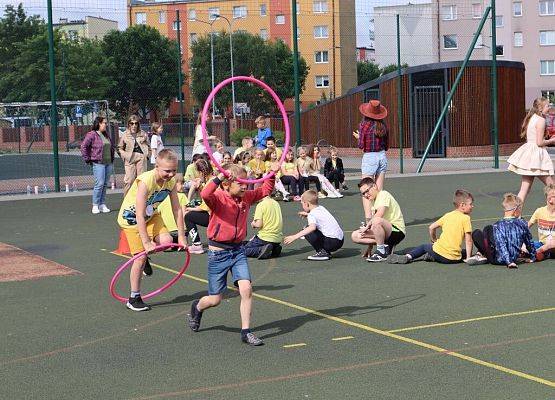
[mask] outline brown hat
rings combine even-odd
[[[383,119],[387,116],[388,112],[385,106],[382,105],[379,100],[370,100],[370,102],[361,104],[359,107],[359,111],[365,116],[374,119],[379,120]]]

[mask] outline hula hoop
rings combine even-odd
[[[275,92],[265,83],[253,77],[245,76],[237,76],[227,79],[218,84],[210,93],[204,104],[201,117],[201,127],[206,150],[212,162],[220,172],[222,172],[225,176],[229,176],[228,171],[224,170],[218,161],[214,158],[212,150],[209,144],[206,126],[207,114],[213,98],[223,87],[234,81],[246,81],[254,83],[260,86],[271,95],[278,106],[284,122],[285,132],[285,142],[283,151],[279,161],[280,167],[283,163],[289,148],[290,138],[290,128],[287,113],[283,104]],[[275,175],[274,171],[269,171],[271,172],[258,179],[249,179],[237,178],[236,180],[242,183],[251,184],[260,183],[274,176]]]
[[[146,255],[145,250],[143,252],[136,254],[119,267],[110,281],[109,290],[112,297],[121,302],[126,302],[127,298],[120,295],[115,291],[115,286],[122,272],[130,266],[137,259]],[[187,257],[183,266],[176,276],[160,288],[142,296],[143,299],[147,299],[155,296],[163,292],[177,282],[187,269],[190,262],[190,253],[186,248]],[[183,248],[180,245],[172,243],[157,246],[154,251],[155,252],[161,251],[171,247],[176,247]]]

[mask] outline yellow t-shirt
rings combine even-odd
[[[266,171],[265,161],[255,159],[251,159],[248,163],[247,165],[250,170],[253,174],[260,175],[264,174]]]
[[[132,184],[123,201],[119,211],[117,220],[120,227],[128,229],[137,229],[136,212],[136,200],[139,181],[143,182],[147,188],[146,212],[145,219],[147,221],[158,212],[157,207],[169,196],[175,185],[175,178],[165,182],[160,187],[156,182],[156,168],[138,176]]]
[[[177,231],[178,230],[175,218],[172,209],[170,196],[169,196],[159,205],[158,210],[164,222],[165,227],[167,228],[169,232]],[[188,203],[187,197],[184,193],[178,192],[177,195],[179,202],[180,207],[182,207]]]
[[[268,242],[277,243],[281,243],[283,236],[282,230],[283,228],[283,220],[280,206],[278,202],[269,197],[265,197],[262,201],[260,201],[256,207],[253,219],[256,220],[262,220],[263,225],[257,234],[259,238]]]
[[[282,149],[278,147],[275,148],[276,150],[278,161],[281,158],[282,154]],[[268,151],[267,147],[265,150],[264,148],[264,154],[267,155]]]
[[[383,218],[388,221],[396,228],[403,233],[406,233],[404,218],[402,212],[398,203],[390,193],[384,190],[380,190],[372,206],[372,210],[374,213],[378,209],[382,207],[387,207]]]
[[[529,222],[532,224],[537,223],[538,227],[538,237],[540,242],[545,243],[551,239],[552,239],[555,233],[555,214],[551,214],[546,206],[536,209],[531,217]]]
[[[200,172],[196,169],[195,164],[196,163],[190,163],[187,167],[184,176],[184,181],[187,182],[191,181],[201,176]]]
[[[433,245],[434,252],[450,260],[460,260],[462,256],[461,251],[461,246],[464,240],[465,233],[472,233],[471,219],[469,215],[465,214],[458,210],[454,210],[443,215],[437,222],[442,227],[442,232],[438,240]]]
[[[267,173],[271,171],[271,161],[265,161],[265,173]],[[275,174],[276,179],[279,179],[282,175],[281,170]]]
[[[294,162],[284,162],[283,166],[284,166],[285,171],[290,174],[293,174],[297,169],[296,163]]]

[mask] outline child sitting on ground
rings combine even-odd
[[[262,177],[266,171],[265,159],[265,155],[264,150],[260,149],[256,149],[254,154],[254,158],[248,162],[248,166],[250,170],[253,179],[258,179]]]
[[[224,166],[229,174],[229,178],[221,173],[207,184],[200,195],[212,211],[207,232],[209,240],[208,263],[208,295],[198,300],[193,301],[188,321],[190,329],[195,332],[199,331],[202,315],[205,310],[219,305],[227,285],[227,274],[231,273],[234,285],[238,287],[241,300],[240,308],[241,320],[241,340],[249,345],[256,346],[265,344],[250,331],[250,322],[252,303],[252,291],[251,276],[243,247],[243,241],[247,232],[247,220],[251,204],[271,194],[274,186],[274,177],[265,180],[263,186],[254,190],[247,190],[247,184],[238,182],[236,178],[247,179],[246,171],[241,167],[233,164]],[[279,163],[271,166],[276,173],[279,169]]]
[[[504,210],[504,218],[492,225],[486,225],[483,230],[477,229],[473,231],[472,236],[473,241],[480,254],[486,257],[486,261],[495,265],[505,265],[509,268],[517,268],[516,262],[520,255],[523,244],[529,253],[531,261],[535,259],[536,251],[533,243],[532,236],[525,221],[520,218],[522,209],[522,200],[512,193],[506,193],[503,199],[502,206]],[[467,259],[467,263],[470,265],[480,264],[484,262],[479,258],[473,257]]]
[[[246,151],[250,151],[253,147],[253,138],[251,137],[244,137],[242,140],[242,146],[237,148],[234,152],[233,157],[236,161],[241,159],[237,157],[242,153]]]
[[[461,262],[471,255],[473,245],[471,233],[472,229],[470,215],[473,209],[473,197],[471,193],[465,190],[459,189],[454,192],[453,203],[456,209],[447,213],[438,220],[429,226],[429,230],[430,238],[432,243],[420,245],[407,254],[403,255],[391,254],[388,258],[388,263],[397,263],[404,264],[415,261],[421,257],[426,255],[423,260],[430,261],[434,261],[445,264],[453,264]],[[437,239],[436,232],[439,227],[443,228],[439,239]],[[461,253],[461,245],[464,240],[466,251]]]
[[[279,203],[270,197],[268,195],[257,204],[251,225],[252,228],[259,229],[259,231],[251,240],[246,243],[244,248],[246,256],[261,259],[267,259],[273,257],[278,257],[281,253],[282,247],[280,246],[283,236],[283,221],[281,209]]]
[[[223,156],[224,158],[225,148],[223,142],[219,141],[216,141],[214,147],[215,147],[215,151],[213,152],[213,156],[216,161],[220,164],[222,164]]]
[[[307,260],[320,261],[330,260],[332,252],[339,250],[343,246],[344,240],[344,233],[337,221],[327,209],[318,204],[318,194],[313,190],[307,190],[301,197],[301,203],[303,210],[298,213],[301,217],[307,217],[308,226],[297,233],[284,238],[284,244],[287,245],[304,236],[316,251],[314,255],[309,256]]]
[[[538,227],[538,236],[539,242],[535,242],[535,246],[537,250],[536,258],[539,262],[545,258],[555,258],[555,251],[552,250],[555,248],[555,240],[553,237],[555,230],[555,183],[545,186],[544,191],[546,198],[546,206],[536,209],[533,214],[528,223],[529,228],[537,223]]]
[[[338,157],[338,152],[336,147],[330,147],[330,156],[325,160],[324,169],[324,176],[332,183],[333,183],[336,189],[342,188],[344,190],[348,190],[348,188],[345,184],[345,174],[342,159]]]
[[[293,150],[289,149],[286,155],[284,162],[281,167],[281,172],[280,181],[285,185],[289,185],[291,192],[294,196],[293,201],[300,201],[300,196],[304,191],[304,184],[305,183],[301,184],[299,172],[295,162]]]
[[[212,164],[205,159],[202,155],[195,163],[195,167],[194,165],[196,178],[190,181],[189,188],[187,196],[190,202],[194,200],[195,194],[196,192],[200,192],[208,180],[212,177],[213,169]]]
[[[303,191],[309,190],[309,185],[311,182],[315,184],[317,193],[319,198],[325,198],[327,197],[322,191],[320,180],[315,176],[309,174],[312,168],[312,160],[307,156],[307,152],[305,148],[301,146],[297,149],[298,155],[296,162],[299,175],[299,185],[302,185]]]
[[[282,196],[283,201],[286,202],[290,201],[289,192],[285,188],[280,178],[282,173],[280,168],[280,171],[276,175],[275,190],[279,192]],[[271,164],[278,161],[278,158],[276,149],[268,147],[266,152],[265,167],[265,171],[269,173]]]
[[[319,180],[324,193],[327,198],[342,198],[343,196],[338,190],[334,188],[330,182],[321,172],[322,167],[320,157],[320,150],[319,146],[312,146],[312,145],[307,148],[307,157],[310,157],[311,161],[309,164],[308,171],[309,176],[314,176]]]

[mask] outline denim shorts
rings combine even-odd
[[[387,169],[388,164],[386,154],[383,150],[379,152],[365,152],[362,158],[361,170],[363,175],[372,176],[376,176],[385,173]]]
[[[231,271],[234,286],[238,286],[237,282],[240,280],[246,280],[251,281],[251,277],[246,255],[242,246],[232,249],[228,249],[216,251],[212,250],[208,250],[208,295],[218,295],[225,291],[227,284],[227,273]]]

